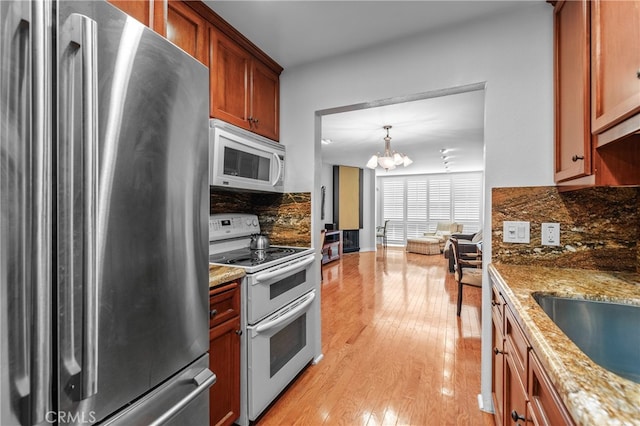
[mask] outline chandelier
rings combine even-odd
[[[391,138],[389,135],[389,129],[393,127],[390,125],[383,126],[387,133],[385,138],[384,136],[385,145],[384,154],[382,155],[378,152],[370,158],[366,165],[369,169],[375,169],[378,165],[387,171],[393,169],[397,166],[402,165],[405,167],[409,165],[413,162],[408,156],[391,150],[390,145]]]

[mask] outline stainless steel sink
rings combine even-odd
[[[640,384],[640,306],[588,300],[565,298],[541,293],[534,294],[534,298],[556,325],[593,361],[611,372]]]

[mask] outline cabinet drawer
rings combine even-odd
[[[509,307],[504,309],[505,317],[505,331],[504,335],[505,339],[505,350],[510,358],[513,360],[513,365],[526,390],[527,387],[527,375],[528,369],[527,365],[528,359],[528,342]]]
[[[498,289],[494,286],[492,286],[492,298],[491,302],[493,315],[497,316],[500,325],[500,329],[502,330],[503,318],[504,314],[503,313],[505,302],[503,298]],[[496,326],[499,324],[497,322]]]
[[[232,318],[240,315],[240,280],[237,280],[214,288],[210,290],[210,328],[222,323]]]

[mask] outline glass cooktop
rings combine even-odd
[[[259,265],[273,261],[282,260],[286,258],[308,250],[307,248],[287,247],[271,247],[264,250],[252,250],[248,248],[244,248],[211,255],[209,257],[209,262],[212,263],[234,266],[249,267]]]

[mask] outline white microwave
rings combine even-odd
[[[253,191],[284,192],[285,147],[280,144],[217,119],[210,119],[209,161],[209,184],[212,186]]]

